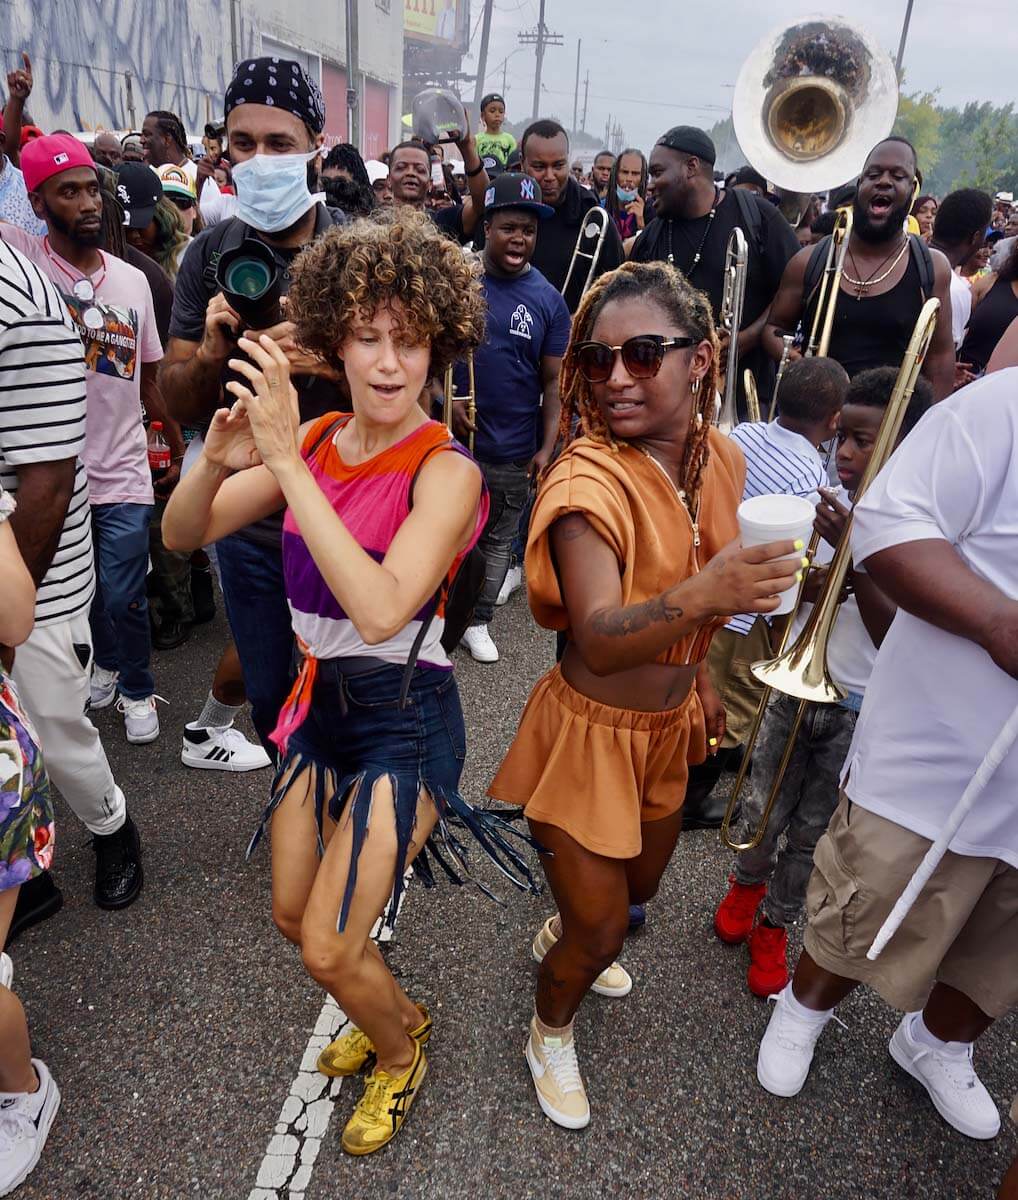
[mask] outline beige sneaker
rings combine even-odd
[[[543,1112],[555,1123],[569,1129],[585,1128],[590,1122],[590,1109],[578,1065],[574,1039],[542,1038],[533,1020],[525,1049],[525,1055],[532,1075],[539,1104]]]
[[[632,990],[633,980],[627,971],[618,962],[614,962],[602,971],[592,985],[592,990],[601,995],[615,998],[624,997]],[[558,939],[551,928],[553,918],[549,918],[535,937],[532,946],[532,955],[539,964]]]

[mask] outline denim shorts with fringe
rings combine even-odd
[[[357,861],[368,829],[374,784],[387,776],[393,789],[397,840],[397,858],[393,890],[386,916],[393,923],[403,888],[407,854],[414,831],[419,793],[423,790],[435,803],[439,820],[413,866],[426,887],[435,885],[434,863],[457,885],[469,879],[494,900],[498,898],[469,872],[462,836],[468,833],[506,878],[523,891],[541,892],[525,859],[511,840],[537,848],[532,839],[493,812],[475,809],[458,792],[466,750],[464,720],[456,683],[452,671],[418,666],[414,671],[405,705],[399,706],[404,667],[375,660],[320,660],[308,716],[291,736],[273,782],[270,800],[247,851],[254,851],[278,805],[307,768],[312,768],[319,854],[324,853],[322,825],[325,813],[337,823],[351,822],[353,836],[351,864],[337,924],[338,932],[344,930],[357,880]]]

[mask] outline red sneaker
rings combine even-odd
[[[785,928],[769,926],[761,921],[754,926],[749,937],[749,946],[751,961],[747,977],[748,989],[758,997],[765,999],[783,990],[789,979],[787,960],[787,932]]]
[[[723,941],[730,944],[738,944],[746,941],[752,930],[757,910],[767,890],[767,884],[743,885],[737,883],[734,874],[729,876],[730,890],[717,909],[714,919],[714,926],[717,936]]]

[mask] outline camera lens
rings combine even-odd
[[[268,265],[257,258],[237,258],[229,265],[225,273],[224,283],[228,290],[249,299],[256,299],[263,295],[273,282],[273,274]]]

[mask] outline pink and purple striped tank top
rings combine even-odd
[[[398,529],[409,514],[409,486],[420,464],[436,447],[443,446],[466,454],[451,438],[444,423],[429,421],[392,446],[361,464],[349,465],[341,458],[336,443],[339,432],[352,417],[335,413],[324,415],[310,427],[301,451],[314,478],[351,535],[372,558],[381,563]],[[405,665],[416,636],[433,605],[431,597],[403,629],[385,642],[367,646],[324,580],[289,509],[284,516],[282,549],[285,583],[294,632],[315,660],[365,656]],[[441,644],[444,622],[444,598],[427,632],[418,657],[420,665],[449,669],[452,665]],[[450,581],[468,550],[478,541],[487,519],[489,504],[486,489],[480,499],[474,532],[469,544],[456,558],[449,573]],[[322,440],[329,427],[339,421],[333,435]]]

